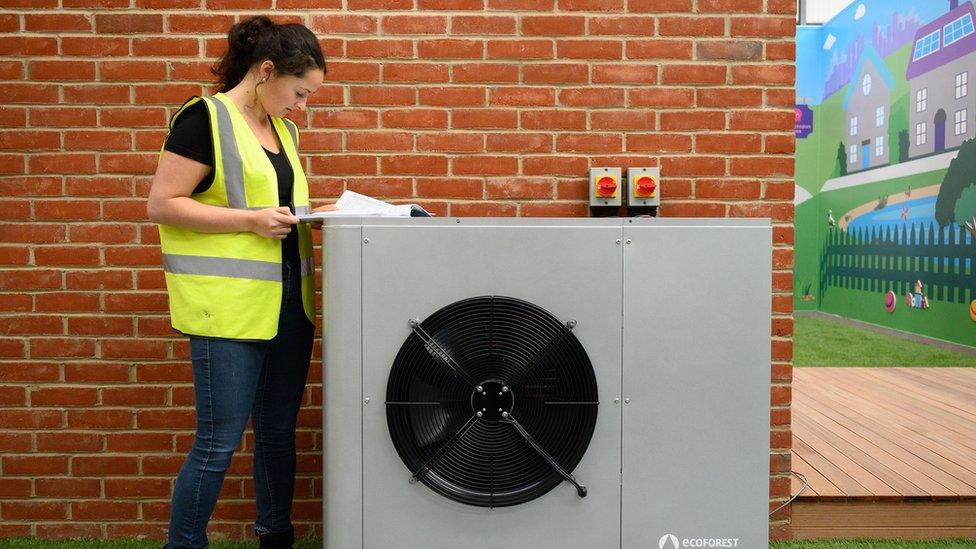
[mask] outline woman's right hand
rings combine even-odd
[[[277,207],[253,211],[252,227],[251,231],[261,236],[280,240],[286,238],[292,229],[292,225],[299,223],[299,218],[292,214],[288,207]]]

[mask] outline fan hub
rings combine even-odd
[[[476,414],[480,412],[482,421],[497,422],[511,413],[514,404],[514,397],[512,392],[506,384],[498,380],[485,380],[473,390],[471,396],[471,403],[472,409]]]

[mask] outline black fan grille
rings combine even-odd
[[[466,504],[488,507],[516,505],[535,499],[558,485],[565,478],[514,426],[515,421],[563,469],[569,473],[579,464],[591,438],[596,423],[598,394],[592,364],[569,326],[537,306],[514,298],[489,296],[466,299],[442,308],[414,328],[394,360],[387,387],[387,418],[393,444],[412,475],[440,494]]]

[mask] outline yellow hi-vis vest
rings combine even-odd
[[[160,224],[159,229],[172,326],[183,334],[236,339],[271,340],[277,333],[282,294],[282,244],[280,240],[267,238],[251,232],[207,233]],[[204,192],[193,194],[192,198],[202,203],[220,207],[250,210],[279,207],[277,175],[263,148],[232,101],[221,92],[211,97],[192,97],[172,118],[170,125],[192,104],[202,100],[208,109],[214,151],[213,184]],[[297,154],[298,135],[296,126],[289,120],[272,117],[272,125],[294,172],[293,207],[297,215],[310,212],[307,181]],[[311,234],[309,224],[299,224],[292,229],[298,231],[303,303],[306,316],[314,323],[314,275]]]

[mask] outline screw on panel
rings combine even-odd
[[[369,239],[368,238],[364,238],[363,240],[364,244],[368,244],[369,243]]]
[[[618,397],[619,398],[614,398],[614,402],[615,404],[619,404],[620,402],[620,398]]]
[[[622,239],[616,239],[615,243],[618,245],[620,245],[622,241],[620,240]]]
[[[365,399],[364,397],[364,403],[367,404],[370,402],[370,397],[366,397]]]
[[[632,243],[632,240],[628,238],[627,240],[626,238],[626,244],[629,245]]]
[[[629,404],[631,401],[631,399],[629,398],[625,398],[624,400],[625,404]]]
[[[419,325],[419,321],[417,319],[413,319],[413,318],[408,321],[408,325],[412,328],[414,328],[418,326]]]

